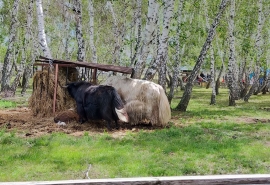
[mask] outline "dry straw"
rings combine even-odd
[[[53,102],[55,83],[55,77],[54,72],[49,69],[44,70],[36,72],[33,78],[33,91],[31,96],[29,100],[29,107],[32,111],[34,115],[40,117],[44,117],[51,116],[53,112]],[[72,108],[75,108],[75,103],[74,99],[69,96],[67,91],[63,88],[60,87],[66,85],[67,80],[66,75],[65,68],[60,68],[59,72],[57,85],[56,104],[55,110],[58,112]],[[76,69],[75,70],[71,70],[70,69],[68,81],[72,81],[76,79],[71,79],[69,78],[74,78],[74,73]]]

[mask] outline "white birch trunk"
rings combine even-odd
[[[27,45],[27,47],[25,47],[26,51],[29,47],[31,39],[33,43],[34,40],[32,38],[32,30],[33,16],[33,12],[34,0],[30,0],[29,3],[29,5],[27,11],[27,24],[25,37]],[[30,64],[24,67],[23,80],[21,94],[24,95],[28,86],[29,82],[29,79],[31,75],[32,67],[32,62],[30,62]],[[29,60],[31,61],[30,58],[29,56]],[[31,53],[33,53],[32,51]]]
[[[45,30],[44,23],[44,17],[42,4],[42,0],[36,0],[37,17],[38,27],[38,31],[39,45],[44,54],[44,56],[48,58],[52,58],[50,50],[47,43]]]
[[[215,74],[215,64],[214,51],[212,45],[210,48],[210,56],[211,60],[210,69],[211,81],[210,79],[211,83],[212,92],[211,96],[210,105],[215,105],[216,103],[216,89]]]
[[[3,69],[2,68],[1,88],[1,92],[6,91],[9,87],[10,80],[11,76],[12,68],[12,53],[16,39],[17,35],[18,19],[17,20],[19,5],[19,0],[14,0],[13,6],[11,14],[11,23],[9,33],[9,37],[8,46],[4,60]]]
[[[257,56],[255,67],[255,74],[253,78],[253,84],[249,91],[244,98],[244,101],[248,102],[248,101],[251,96],[256,90],[258,87],[259,89],[259,79],[261,63],[262,49],[263,42],[262,37],[262,30],[264,22],[263,17],[262,6],[262,0],[258,0],[257,2],[258,6],[258,18],[257,33],[256,37],[255,48],[257,52],[256,54]]]
[[[175,60],[173,68],[173,75],[172,84],[170,88],[170,91],[168,95],[168,99],[170,104],[171,104],[172,99],[174,96],[174,92],[177,87],[178,81],[178,77],[180,72],[181,60],[182,54],[183,52],[184,54],[184,47],[183,45],[183,49],[181,54],[180,36],[181,32],[182,15],[184,0],[180,0],[178,5],[177,20],[177,26],[176,43],[176,49]]]
[[[71,56],[69,48],[70,36],[70,23],[71,17],[69,13],[67,5],[64,4],[65,0],[62,0],[63,9],[64,13],[64,18],[63,22],[64,26],[64,36],[63,40],[64,50],[64,58],[68,60],[70,60],[70,54]]]
[[[173,15],[174,0],[166,0],[165,3],[164,13],[163,24],[162,34],[160,38],[158,49],[158,53],[156,62],[154,66],[150,66],[150,67],[148,70],[148,74],[145,75],[147,80],[152,80],[155,75],[158,69],[158,65],[159,67],[159,83],[166,91],[166,63],[168,51],[168,41],[169,35],[170,21]]]
[[[76,25],[76,35],[78,47],[77,54],[77,60],[79,61],[83,61],[85,58],[85,42],[83,37],[82,26],[82,15],[81,0],[74,0],[74,8],[73,8],[75,13]]]
[[[151,44],[153,40],[153,35],[154,35],[157,22],[157,19],[156,19],[158,11],[159,5],[157,2],[157,0],[149,0],[148,3],[148,7],[147,20],[145,29],[144,34],[143,49],[141,53],[139,54],[137,62],[134,65],[134,73],[133,77],[138,79],[142,77],[141,76],[145,67],[147,57],[150,52]]]
[[[94,11],[93,4],[92,0],[89,0],[88,8],[89,16],[89,30],[90,34],[89,32],[90,41],[89,39],[91,49],[92,51],[92,61],[90,62],[97,63],[97,57],[96,48],[94,42]]]
[[[142,37],[141,34],[141,30],[142,24],[141,26],[142,20],[141,12],[142,4],[142,0],[137,0],[136,7],[135,19],[135,23],[137,31],[136,33],[135,31],[136,35],[136,43],[134,55],[131,59],[131,66],[133,65],[138,56],[138,52],[141,45],[141,41]]]
[[[235,51],[235,43],[234,30],[234,26],[235,8],[235,0],[231,0],[230,13],[228,25],[229,33],[229,55],[228,70],[227,79],[229,91],[229,106],[234,106],[236,105],[235,100],[237,99],[236,90],[236,82],[235,84],[237,74],[235,74],[236,70]]]
[[[221,76],[223,71],[225,71],[224,67],[225,68],[224,62],[226,54],[226,49],[224,48],[228,47],[226,45],[227,42],[226,41],[228,39],[224,39],[226,40],[223,42],[223,51],[220,49],[219,44],[217,41],[216,44],[218,50],[218,54],[222,62],[222,64],[218,75],[216,81],[216,95],[220,94],[219,93],[220,82]]]
[[[156,26],[155,31],[152,36],[153,36],[153,40],[151,44],[152,44],[151,50],[154,51],[151,54],[151,60],[146,71],[144,75],[143,80],[151,80],[153,79],[155,74],[152,74],[151,71],[153,71],[152,68],[158,68],[158,66],[159,66],[157,62],[158,50],[160,42],[161,34],[160,25],[160,21],[163,20],[164,14],[164,6],[160,6],[159,9],[158,14],[156,18],[157,19],[157,23]],[[158,82],[159,84],[159,81]]]
[[[121,39],[120,36],[120,31],[118,29],[118,22],[114,11],[112,2],[111,1],[107,1],[107,5],[106,5],[109,10],[110,10],[113,20],[113,25],[114,41],[114,50],[112,54],[113,61],[111,62],[114,64],[119,64],[120,60],[119,62],[120,56],[120,50],[121,48],[119,39]]]
[[[210,67],[210,73],[211,79],[207,79],[210,81],[207,83],[211,83],[212,92],[211,96],[210,105],[215,105],[216,103],[216,90],[215,73],[215,62],[213,46],[211,44],[210,49],[210,60],[211,58]],[[206,21],[206,25],[207,31],[211,28],[210,27],[208,11],[207,1],[205,0],[203,1],[204,5]]]

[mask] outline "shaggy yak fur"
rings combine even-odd
[[[124,105],[119,95],[115,89],[111,86],[97,85],[93,85],[90,83],[81,81],[81,82],[68,83],[66,87],[71,97],[75,99],[77,107],[77,112],[79,116],[79,119],[81,123],[88,120],[98,120],[103,119],[107,121],[107,126],[110,130],[110,125],[112,121],[115,121],[116,127],[118,127],[118,122],[117,124],[118,119],[128,123],[128,115],[124,107]]]
[[[133,125],[143,123],[149,124],[150,122],[154,126],[167,126],[169,121],[171,117],[171,111],[169,103],[166,95],[162,87],[159,85],[149,81],[129,78],[121,76],[110,76],[106,81],[101,84],[106,85],[110,85],[114,87],[118,92],[125,104],[126,110],[129,116],[129,123]]]

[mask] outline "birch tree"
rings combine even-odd
[[[180,38],[181,30],[182,16],[184,0],[180,0],[178,6],[178,11],[176,15],[177,15],[177,25],[176,42],[176,50],[175,59],[173,67],[173,74],[172,85],[170,86],[170,90],[168,94],[168,100],[171,105],[172,98],[174,97],[174,92],[177,86],[178,82],[178,77],[180,72],[181,60],[181,55],[183,52],[181,54],[181,49]],[[184,51],[184,46],[183,49]]]
[[[96,48],[94,42],[94,11],[93,4],[92,0],[89,0],[88,4],[89,20],[89,29],[90,45],[92,52],[92,61],[90,62],[97,63],[97,57]]]
[[[141,34],[141,30],[142,24],[141,26],[142,20],[141,10],[142,6],[142,0],[137,0],[136,4],[135,15],[135,23],[137,32],[135,32],[136,34],[136,42],[134,54],[132,58],[131,59],[131,67],[134,64],[135,60],[138,56],[139,49],[141,45],[141,40],[142,38]]]
[[[170,21],[173,15],[174,0],[169,0],[165,1],[164,15],[163,22],[163,26],[162,32],[159,43],[157,59],[154,65],[150,66],[148,70],[147,71],[146,76],[145,74],[147,80],[152,80],[155,75],[157,71],[158,65],[159,67],[159,83],[165,90],[166,88],[166,63],[168,51],[168,41],[169,35]]]
[[[216,95],[218,95],[219,94],[220,80],[222,73],[224,70],[224,66],[225,66],[224,62],[226,54],[226,48],[225,50],[226,46],[225,43],[228,43],[226,42],[227,38],[224,42],[223,40],[223,45],[224,47],[223,52],[220,48],[218,42],[216,44],[218,50],[218,54],[220,58],[222,63],[220,68],[219,73],[217,76],[215,88],[216,90]]]
[[[258,83],[260,72],[261,63],[262,49],[263,42],[262,37],[262,31],[263,25],[265,20],[263,20],[263,5],[262,0],[258,0],[257,2],[258,8],[258,19],[257,30],[255,46],[256,52],[256,60],[254,74],[255,72],[253,79],[253,83],[248,93],[246,95],[245,94],[244,101],[248,102],[248,101],[251,96],[259,86],[259,81]]]
[[[82,24],[82,13],[81,0],[73,0],[73,9],[75,13],[76,27],[76,37],[78,46],[77,55],[77,60],[79,61],[83,61],[85,58],[85,42],[83,37]]]
[[[36,0],[37,19],[38,25],[38,31],[39,45],[44,54],[44,56],[48,58],[52,58],[50,50],[47,43],[45,30],[44,23],[44,17],[42,4],[42,0]]]
[[[210,61],[211,59],[210,68],[210,74],[211,78],[210,80],[212,91],[211,96],[210,105],[215,105],[216,103],[216,89],[215,85],[216,87],[215,76],[215,64],[214,51],[212,46],[211,45],[210,56]]]
[[[107,5],[106,5],[109,10],[110,10],[113,20],[113,25],[114,41],[114,50],[112,55],[113,57],[113,63],[116,64],[118,63],[120,56],[120,49],[121,47],[119,42],[121,41],[119,41],[120,37],[119,39],[118,23],[113,7],[112,3],[111,1],[107,1]]]
[[[187,82],[184,93],[180,102],[177,106],[176,109],[182,111],[186,111],[188,104],[190,100],[193,86],[193,82],[196,78],[200,70],[207,52],[209,49],[215,34],[216,29],[220,21],[221,17],[222,16],[229,1],[230,0],[222,0],[220,6],[219,5],[219,10],[208,32],[208,35],[200,53],[200,54],[193,69],[193,70],[190,75]]]
[[[153,39],[153,35],[154,35],[157,22],[157,16],[159,5],[157,2],[157,0],[149,0],[148,3],[148,7],[147,20],[144,33],[144,37],[143,46],[142,44],[143,49],[141,49],[141,53],[139,55],[137,60],[134,64],[134,78],[141,78],[141,76],[145,67],[146,63],[146,60],[150,52],[151,45],[154,38]]]
[[[71,54],[70,55],[69,45],[70,39],[71,41],[70,34],[70,28],[71,16],[68,10],[69,10],[67,6],[69,6],[64,3],[65,1],[66,0],[62,0],[63,12],[63,26],[64,28],[63,33],[64,37],[63,40],[64,52],[63,50],[64,54],[64,58],[68,60],[70,60]]]
[[[32,33],[34,29],[32,29],[33,17],[33,12],[34,0],[30,0],[29,3],[26,13],[27,15],[27,22],[26,27],[25,40],[26,44],[25,49],[26,50],[30,47],[30,43],[32,40],[32,43],[36,43],[34,37]],[[32,57],[27,57],[28,60],[30,60],[29,64],[24,67],[23,79],[22,83],[22,87],[21,94],[24,95],[29,84],[29,79],[31,75],[32,67],[33,64],[37,55],[37,54]],[[33,50],[35,50],[31,52],[31,56],[32,55],[37,52],[33,52],[36,51],[37,51],[38,46],[38,44],[36,48],[34,44],[31,45],[35,47],[32,47]]]
[[[235,12],[235,0],[231,0],[230,13],[228,25],[229,25],[228,30],[229,28],[229,58],[228,69],[227,80],[229,91],[229,106],[234,106],[236,105],[235,100],[238,99],[238,88],[237,84],[238,80],[237,76],[238,74],[236,68],[238,68],[237,64],[236,66],[235,51],[235,38],[234,34],[235,28],[234,24]]]
[[[18,24],[19,24],[17,16],[18,16],[19,4],[20,1],[18,0],[14,0],[14,1],[11,13],[11,22],[10,26],[9,33],[8,47],[5,55],[3,67],[2,72],[1,91],[1,92],[6,91],[8,90],[10,82],[12,69],[12,53],[16,41]]]
[[[207,79],[211,81],[209,82],[207,82],[211,84],[212,90],[211,96],[210,105],[215,105],[216,103],[216,89],[215,85],[216,87],[215,78],[215,65],[214,50],[212,46],[211,44],[210,49],[210,73],[211,79]],[[208,12],[207,1],[205,0],[203,1],[204,5],[206,21],[206,24],[207,32],[210,28],[209,18]]]

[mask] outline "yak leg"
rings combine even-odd
[[[107,128],[108,130],[112,130],[111,127],[111,123],[113,119],[108,115],[104,115],[106,116],[103,116],[103,118],[107,123]]]
[[[101,113],[102,118],[107,121],[107,126],[108,130],[111,130],[111,123],[113,119],[114,121],[112,113],[112,109],[108,106],[104,107],[104,108]]]
[[[107,122],[107,129],[111,131],[112,130],[110,124],[111,126],[111,121],[106,120]]]
[[[85,111],[82,105],[82,104],[77,103],[77,112],[79,116],[79,121],[82,125],[86,120],[87,122],[86,114],[85,116]]]
[[[115,122],[116,129],[120,129],[119,128],[118,120],[116,119],[114,120]]]

